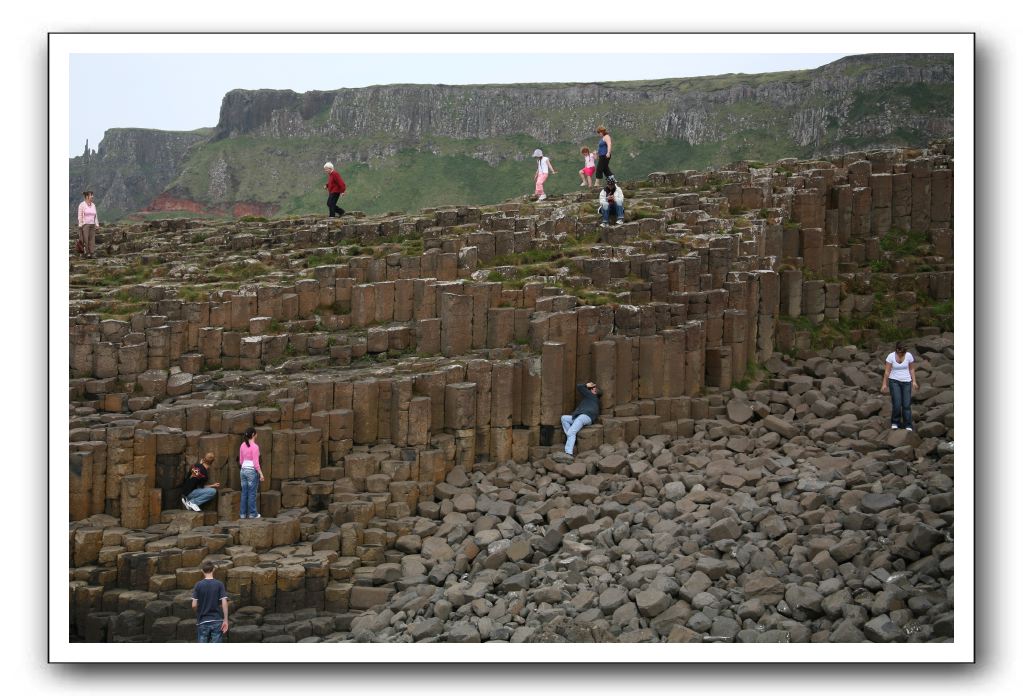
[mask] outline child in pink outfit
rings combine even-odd
[[[580,187],[591,187],[595,185],[593,177],[595,170],[595,157],[586,146],[581,148],[581,153],[584,159],[584,167],[579,172],[581,180]]]
[[[537,159],[538,168],[534,176],[535,182],[535,193],[538,201],[546,200],[546,196],[542,185],[550,173],[557,173],[548,157],[544,156],[542,150],[536,149],[532,156]]]

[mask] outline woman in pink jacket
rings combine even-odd
[[[93,199],[93,193],[90,189],[83,192],[84,199],[78,207],[78,218],[79,236],[83,245],[83,257],[93,258],[95,250],[95,230],[99,228],[98,215]]]
[[[255,429],[251,427],[243,433],[243,442],[240,446],[239,455],[241,486],[240,519],[261,517],[257,508],[257,496],[260,482],[265,480],[259,464],[259,448],[256,443],[257,435]]]

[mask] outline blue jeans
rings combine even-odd
[[[891,421],[893,425],[909,428],[913,427],[911,411],[911,400],[912,382],[902,382],[889,379],[888,383],[892,405],[892,410]]]
[[[216,496],[217,489],[210,487],[203,487],[205,488],[196,489],[185,498],[200,507],[205,503],[212,499]]]
[[[197,625],[197,642],[202,643],[221,643],[223,635],[221,631],[222,621],[209,621]]]
[[[614,212],[616,219],[623,219],[624,215],[624,209],[622,205],[612,203],[607,206],[601,207],[600,209],[604,223],[608,223],[609,219],[610,212]]]
[[[259,476],[257,472],[254,468],[242,468],[240,473],[241,485],[240,515],[243,517],[256,515],[258,512],[256,502],[259,485]]]
[[[567,438],[565,446],[565,452],[569,454],[573,454],[576,437],[577,433],[584,427],[592,423],[592,419],[588,415],[582,414],[574,418],[570,415],[563,415],[561,418],[561,423]]]

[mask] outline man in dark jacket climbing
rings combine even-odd
[[[593,423],[599,415],[600,409],[599,397],[603,394],[594,382],[588,382],[584,384],[577,384],[577,391],[580,396],[580,400],[574,412],[570,415],[561,415],[561,423],[567,438],[565,446],[565,454],[573,455],[575,442],[577,433],[584,427]]]

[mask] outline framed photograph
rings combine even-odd
[[[58,663],[195,662],[195,642],[222,642],[203,661],[374,663],[968,663],[974,661],[974,35],[967,33],[683,34],[683,33],[49,34],[49,660]]]

